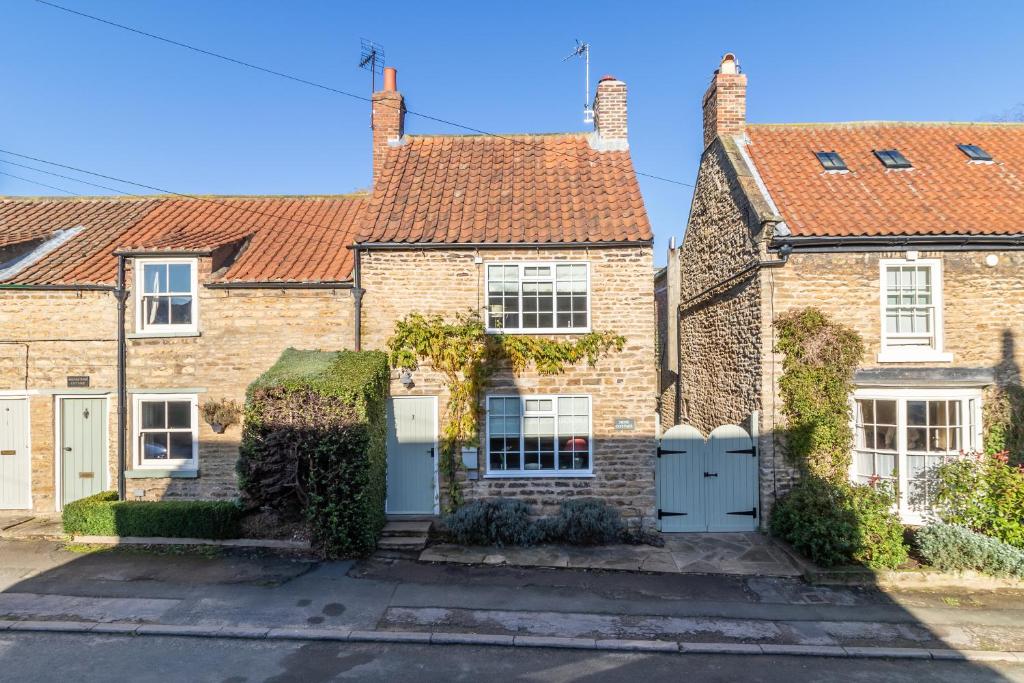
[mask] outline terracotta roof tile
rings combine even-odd
[[[878,123],[750,125],[748,151],[770,195],[794,236],[822,236],[1018,234],[1024,232],[1024,124]],[[887,170],[872,153],[877,149],[898,149],[913,164],[913,169]],[[826,173],[813,153],[820,151],[837,151],[848,166],[849,173]],[[971,162],[956,144],[976,144],[993,156],[994,163]]]
[[[407,136],[401,145],[389,149],[359,235],[359,242],[438,243],[537,243],[645,241],[653,238],[628,151],[595,151],[584,134],[558,134],[554,135],[478,136]]]

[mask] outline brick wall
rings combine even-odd
[[[397,320],[412,312],[450,315],[457,311],[481,310],[484,305],[484,268],[488,262],[525,260],[542,261],[574,260],[590,262],[592,329],[617,331],[628,339],[624,351],[605,358],[593,369],[584,365],[568,368],[563,375],[545,378],[530,370],[517,378],[504,371],[495,376],[489,389],[495,393],[584,393],[592,396],[594,478],[559,478],[485,479],[484,451],[480,451],[480,480],[468,481],[462,472],[467,499],[507,496],[523,499],[539,513],[550,511],[566,496],[598,496],[622,507],[624,515],[651,515],[654,507],[654,468],[656,379],[653,342],[655,333],[651,247],[640,246],[627,248],[460,250],[386,250],[363,253],[363,348],[383,348]],[[391,395],[438,395],[440,415],[444,415],[447,399],[441,379],[427,367],[414,374],[415,386],[408,390],[393,377]],[[636,422],[634,431],[614,431],[615,418],[632,418]]]
[[[601,139],[605,141],[626,141],[628,137],[627,116],[627,87],[625,83],[610,77],[604,77],[598,84],[593,106],[595,127]]]
[[[738,135],[744,133],[746,117],[746,94],[747,78],[744,74],[716,72],[703,98],[703,140],[705,149],[718,137]]]

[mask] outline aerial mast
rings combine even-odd
[[[385,59],[383,47],[380,44],[364,38],[360,38],[361,46],[360,59],[358,65],[361,69],[368,70],[371,74],[371,96],[376,90],[375,80],[377,75],[383,73]],[[370,126],[373,130],[372,102],[371,100],[371,109]]]
[[[590,65],[590,47],[589,43],[577,39],[575,49],[562,60],[565,61],[575,57],[580,57],[584,58],[585,68],[584,100],[583,113],[583,119],[584,123],[592,123],[594,119],[594,113],[590,103],[589,79]]]

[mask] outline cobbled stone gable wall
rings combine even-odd
[[[650,246],[578,249],[519,248],[474,250],[423,249],[369,251],[362,255],[363,317],[363,348],[384,348],[397,320],[412,312],[450,316],[456,311],[481,311],[485,305],[484,268],[491,262],[587,260],[590,264],[592,329],[614,331],[627,337],[626,348],[603,359],[594,367],[568,367],[562,375],[545,377],[530,369],[518,378],[504,371],[493,377],[489,393],[580,393],[592,396],[594,477],[582,478],[561,477],[486,479],[485,451],[481,450],[477,480],[469,480],[465,471],[459,473],[467,499],[514,497],[529,503],[537,514],[552,512],[563,499],[573,496],[597,496],[621,507],[624,515],[652,517],[654,506],[654,481],[656,374],[654,361],[655,331],[651,250]],[[440,415],[444,416],[447,400],[442,379],[426,366],[414,373],[414,387],[405,389],[393,374],[392,396],[438,395]],[[616,418],[634,419],[635,430],[615,431]]]

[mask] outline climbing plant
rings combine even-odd
[[[429,316],[413,313],[398,321],[393,336],[388,340],[389,358],[392,367],[412,371],[418,369],[420,362],[427,362],[443,376],[449,396],[441,427],[439,469],[447,484],[448,498],[445,507],[449,513],[462,505],[463,494],[457,477],[462,446],[477,444],[482,411],[482,397],[488,382],[495,372],[507,365],[516,376],[532,364],[541,375],[560,375],[567,367],[585,360],[592,366],[609,353],[622,350],[626,338],[612,332],[592,332],[564,342],[536,336],[514,336],[487,333],[483,320],[474,311],[456,316],[450,321],[439,315]]]
[[[984,427],[983,443],[984,453],[991,455],[1004,452],[1008,454],[1011,464],[1024,465],[1024,387],[1018,384],[1007,384],[1000,386],[991,386],[986,391],[983,403],[983,418],[982,423]]]
[[[778,334],[776,350],[785,354],[779,385],[783,412],[787,418],[786,441],[788,455],[804,473],[836,483],[845,482],[848,476],[853,435],[850,426],[849,397],[853,389],[854,373],[864,354],[863,341],[856,332],[833,321],[816,308],[805,308],[781,316],[774,321]]]

